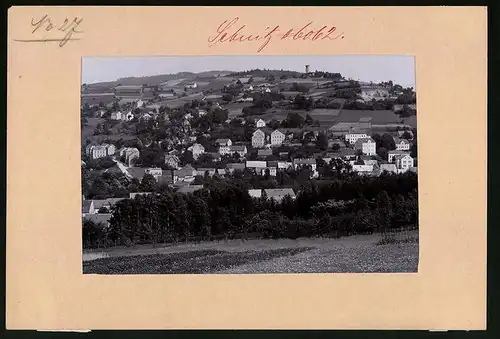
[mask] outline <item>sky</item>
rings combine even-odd
[[[226,55],[222,56],[166,56],[144,57],[84,57],[82,63],[82,83],[91,83],[117,80],[118,78],[147,76],[162,74],[172,74],[180,72],[191,72],[195,73],[214,70],[243,71],[251,69],[280,69],[305,72],[305,64],[310,64],[310,71],[324,71],[341,73],[344,77],[356,80],[377,82],[390,80],[403,86],[416,88],[415,83],[415,65],[413,56],[373,55],[311,55],[305,56],[299,55],[295,56],[285,55],[256,55],[249,56]]]

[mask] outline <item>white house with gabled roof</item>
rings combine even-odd
[[[255,121],[255,124],[257,128],[264,128],[266,126],[266,122],[262,119],[259,119]]]
[[[264,147],[265,143],[266,136],[264,132],[262,130],[258,129],[253,133],[252,138],[252,147],[256,148],[263,147]]]
[[[356,150],[361,150],[364,155],[376,155],[376,142],[370,137],[366,138],[362,138],[358,139],[355,143],[355,146]]]
[[[278,130],[274,130],[271,134],[271,146],[278,146],[282,144],[285,139],[285,134]]]

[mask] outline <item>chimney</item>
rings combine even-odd
[[[309,66],[311,65],[305,65],[305,71],[307,75],[309,72]]]

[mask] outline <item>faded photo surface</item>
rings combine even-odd
[[[418,272],[417,117],[414,58],[406,56],[344,56],[208,56],[112,58],[84,57],[82,67],[81,108],[82,160],[82,224],[83,272],[95,274],[276,273],[315,273]]]

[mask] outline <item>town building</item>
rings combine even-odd
[[[397,152],[398,151],[409,151],[410,149],[410,142],[406,139],[395,137],[394,140]]]
[[[246,161],[246,168],[252,169],[253,170],[258,174],[262,173],[262,170],[266,168],[267,166],[267,165],[266,161]]]
[[[271,134],[271,146],[278,146],[282,144],[285,139],[285,134],[278,130],[274,130]]]
[[[257,148],[264,147],[265,143],[266,135],[262,130],[259,129],[255,131],[252,136],[252,147]]]
[[[365,133],[350,133],[345,135],[345,141],[351,144],[355,144],[356,141],[362,138],[368,138],[368,135]]]
[[[96,159],[114,155],[116,151],[116,147],[114,145],[110,144],[104,144],[100,145],[87,145],[86,150],[86,155],[92,159]]]
[[[244,171],[246,167],[246,164],[244,163],[229,163],[225,165],[229,173],[231,173],[231,174],[236,170]]]
[[[173,172],[173,182],[174,184],[180,181],[181,182],[190,182],[194,181],[197,171],[189,164]]]
[[[166,154],[165,157],[165,164],[170,167],[174,169],[178,169],[179,167],[179,163],[180,161],[177,155],[171,154]]]
[[[249,188],[248,193],[252,198],[261,198],[262,196],[262,189],[250,189]]]
[[[380,168],[381,172],[397,173],[397,169],[395,164],[380,164]]]
[[[317,167],[316,159],[307,159],[297,158],[293,160],[293,165],[295,170],[308,166],[311,170],[316,171],[316,165]]]
[[[256,128],[262,128],[266,127],[266,123],[263,119],[259,119],[255,121],[255,124]]]
[[[95,209],[93,200],[83,200],[82,203],[82,214],[85,218],[86,215],[93,214],[95,213]]]
[[[267,167],[262,169],[261,171],[261,175],[267,175],[268,171],[270,176],[276,176],[277,174],[277,169],[278,168],[269,166]]]
[[[388,161],[389,163],[393,163],[396,156],[403,155],[410,155],[410,153],[409,152],[393,150],[388,152]]]
[[[203,176],[207,175],[210,177],[214,176],[216,172],[216,169],[214,168],[199,168],[197,169],[196,170],[196,175],[199,176]]]
[[[356,150],[361,150],[364,155],[376,155],[376,144],[374,140],[370,137],[368,138],[362,138],[357,140],[354,145]]]
[[[289,169],[293,167],[293,163],[292,162],[284,161],[278,161],[277,166],[278,170],[285,170]]]
[[[267,157],[272,155],[273,154],[272,150],[267,148],[268,149],[259,149],[257,153],[257,156],[260,158],[267,158]]]
[[[134,114],[131,112],[127,112],[129,113],[123,114],[121,116],[121,120],[124,121],[130,121],[134,119]]]
[[[229,154],[233,155],[233,154],[237,153],[241,157],[245,157],[247,154],[247,147],[244,145],[233,145],[229,147]]]
[[[230,147],[232,144],[232,143],[231,139],[217,139],[215,142],[218,147],[219,145],[219,154],[222,155],[230,154]]]
[[[148,168],[145,170],[145,174],[149,174],[152,175],[158,182],[158,178],[162,176],[162,172],[163,173],[161,168]]]
[[[216,162],[220,162],[222,160],[221,155],[217,152],[206,152],[205,154],[209,155],[215,163]]]
[[[402,155],[398,155],[394,157],[396,167],[399,173],[403,173],[407,171],[414,166],[414,160],[410,155],[406,154]]]
[[[374,170],[374,165],[358,164],[353,164],[352,167],[352,171],[357,173],[360,175],[371,175]]]
[[[111,115],[111,120],[122,120],[122,113],[119,111],[115,112],[112,112]]]
[[[139,158],[140,154],[139,150],[136,148],[126,147],[128,148],[122,148],[120,151],[120,157],[124,157],[125,163],[130,166],[135,160],[135,159]]]
[[[272,199],[276,201],[277,202],[281,202],[285,196],[289,196],[293,199],[297,198],[296,197],[295,192],[290,188],[280,188],[278,189],[264,189],[265,194],[268,199]]]
[[[195,160],[198,159],[201,154],[205,153],[205,149],[202,144],[196,143],[194,144],[187,149],[190,151],[191,151]]]

